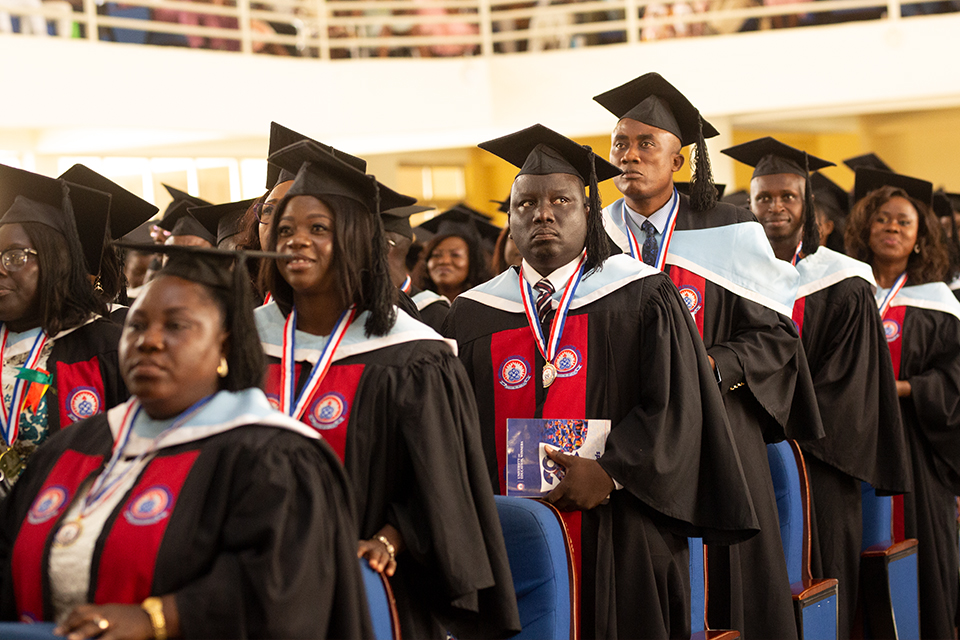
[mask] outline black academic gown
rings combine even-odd
[[[412,285],[409,295],[418,308],[421,321],[437,331],[440,331],[450,307],[450,303],[445,297],[428,290],[422,290]]]
[[[813,523],[811,564],[813,577],[839,579],[838,638],[849,638],[856,609],[862,536],[861,481],[871,484],[882,494],[903,493],[911,488],[910,465],[897,400],[894,373],[874,295],[873,280],[869,266],[823,248],[800,261],[801,285],[793,316],[799,327],[814,383],[826,438],[801,442],[810,482]],[[807,282],[806,273],[815,271],[817,279]],[[814,263],[822,268],[808,269]]]
[[[118,349],[122,327],[104,317],[97,319],[56,338],[46,368],[54,377],[46,393],[46,400],[48,404],[48,433],[53,433],[79,420],[107,410],[126,400],[129,395],[119,372]]]
[[[160,449],[107,521],[93,555],[89,602],[137,604],[147,597],[174,594],[184,638],[369,638],[373,636],[356,554],[356,536],[347,481],[336,457],[321,440],[309,439],[289,429],[251,424],[198,440]],[[0,505],[0,617],[14,621],[24,616],[40,620],[52,620],[47,560],[55,531],[78,487],[101,470],[110,457],[113,438],[105,413],[58,433],[39,449],[8,499]],[[162,485],[171,506],[151,520],[130,515],[139,496]]]
[[[443,331],[456,339],[477,397],[488,467],[495,487],[504,476],[506,418],[582,418],[611,420],[611,429],[600,465],[625,488],[613,492],[608,503],[572,516],[580,518],[580,529],[569,529],[575,545],[580,544],[581,596],[581,632],[583,638],[652,638],[690,636],[689,564],[686,536],[696,536],[728,544],[755,534],[757,523],[710,366],[690,318],[674,286],[665,276],[624,257],[613,257],[580,284],[560,341],[560,353],[567,352],[566,367],[551,387],[543,389],[539,377],[544,363],[518,301],[519,277],[514,268],[461,295],[453,303]],[[519,368],[527,372],[528,379],[514,375]],[[613,288],[596,292],[606,284]]]
[[[698,305],[703,342],[708,354],[714,358],[721,375],[720,389],[761,527],[760,534],[741,544],[730,546],[711,546],[708,551],[709,599],[709,626],[739,630],[744,640],[788,639],[797,637],[790,590],[780,535],[776,501],[767,459],[766,444],[789,438],[800,440],[817,439],[823,435],[812,381],[797,329],[789,317],[706,278]],[[677,231],[715,229],[729,225],[757,222],[751,212],[722,202],[704,213],[691,210],[688,197],[681,194],[676,226]],[[609,234],[620,204],[619,200],[603,210]],[[665,270],[677,282],[677,267],[671,263],[673,243]],[[769,253],[770,264],[776,269],[776,259],[762,235],[762,251]],[[611,240],[625,252],[629,248],[611,235]],[[741,250],[736,245],[723,248],[732,255]],[[762,281],[766,274],[750,274]]]
[[[404,638],[444,638],[444,629],[463,638],[507,637],[520,628],[515,595],[498,517],[483,458],[475,403],[466,376],[450,345],[422,324],[401,313],[388,336],[368,339],[363,335],[365,314],[355,318],[328,373],[308,404],[302,421],[318,429],[342,458],[356,498],[360,539],[371,539],[387,522],[400,530],[406,549],[398,555],[396,573],[390,580],[397,601]],[[275,303],[257,310],[258,325],[269,363],[266,389],[269,397],[279,394],[281,337],[276,333],[284,318]],[[306,382],[312,366],[304,360],[299,365],[297,393]]]
[[[912,464],[914,491],[903,498],[905,537],[918,539],[921,638],[952,638],[958,610],[960,551],[958,551],[956,497],[960,492],[960,319],[946,312],[913,306],[891,307],[890,312],[904,314],[899,321],[903,333],[888,330],[888,338],[897,336],[890,344],[894,360],[899,356],[898,379],[911,382],[911,396],[899,399]],[[910,287],[905,287],[899,297],[910,293]],[[944,285],[943,297],[951,296]],[[892,314],[888,312],[884,319],[889,322]]]

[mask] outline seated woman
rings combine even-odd
[[[118,372],[117,351],[120,327],[106,319],[107,307],[96,294],[89,276],[97,274],[105,235],[110,197],[104,193],[0,164],[0,211],[0,351],[3,412],[0,466],[0,495],[5,495],[35,449],[53,432],[121,403],[128,395]],[[82,247],[77,227],[82,228],[89,241]]]
[[[932,183],[892,173],[861,168],[856,171],[855,192],[857,199],[844,231],[848,255],[870,264],[879,287],[876,295],[893,364],[903,425],[913,469],[913,492],[894,498],[894,536],[897,541],[907,538],[918,538],[918,566],[921,638],[953,638],[960,588],[955,496],[960,495],[960,304],[943,281],[949,262],[941,228],[930,208]]]
[[[264,363],[255,328],[246,278],[228,271],[234,255],[208,250],[162,247],[171,258],[130,308],[120,344],[120,367],[133,396],[129,401],[54,436],[36,455],[0,511],[0,613],[5,620],[57,620],[57,633],[126,638],[239,638],[372,637],[356,554],[356,533],[346,477],[334,454],[313,430],[274,411],[260,388]]]
[[[316,428],[343,460],[357,499],[360,542],[355,551],[392,579],[403,636],[410,638],[443,638],[445,630],[459,637],[504,637],[519,629],[513,586],[480,441],[476,407],[467,377],[451,345],[427,326],[396,310],[397,288],[391,283],[386,261],[386,244],[378,210],[411,203],[334,157],[309,140],[282,149],[269,160],[286,168],[301,167],[271,221],[267,247],[291,258],[287,261],[264,261],[263,280],[275,301],[256,310],[257,327],[268,358],[267,393],[282,411]]]

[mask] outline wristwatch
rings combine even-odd
[[[141,608],[148,614],[153,630],[155,640],[167,640],[167,632],[162,600],[158,597],[147,597],[141,604]]]

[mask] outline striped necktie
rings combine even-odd
[[[642,247],[642,258],[643,262],[651,266],[655,266],[659,250],[659,246],[656,237],[656,229],[647,219],[641,224],[641,229],[646,235]]]
[[[542,325],[546,321],[552,309],[551,302],[551,297],[555,291],[554,287],[548,279],[543,278],[532,287],[536,290],[538,295],[536,304],[539,319]]]

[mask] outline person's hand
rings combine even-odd
[[[714,373],[716,372],[716,362],[714,358],[712,356],[708,355],[708,360]]]
[[[153,240],[156,244],[164,244],[166,240],[172,233],[162,228],[157,225],[152,225],[150,231],[150,235]]]
[[[122,605],[118,604],[98,605],[84,604],[74,608],[63,622],[54,629],[55,635],[66,635],[68,640],[83,640],[89,638],[97,638],[101,640],[151,640],[154,636],[154,631],[148,614],[138,605]]]
[[[907,397],[911,396],[912,392],[912,388],[910,382],[906,381],[898,380],[896,384],[897,393],[898,397]]]
[[[396,528],[387,524],[369,540],[360,540],[358,547],[357,558],[365,558],[372,569],[389,577],[394,575],[397,567],[396,557],[402,549],[403,545],[402,535]],[[386,539],[385,543],[381,538]]]
[[[565,469],[564,477],[559,484],[546,496],[546,500],[562,511],[587,510],[594,508],[607,498],[615,488],[614,481],[599,464],[596,460],[569,455],[553,447],[545,447],[546,454],[553,461]]]

